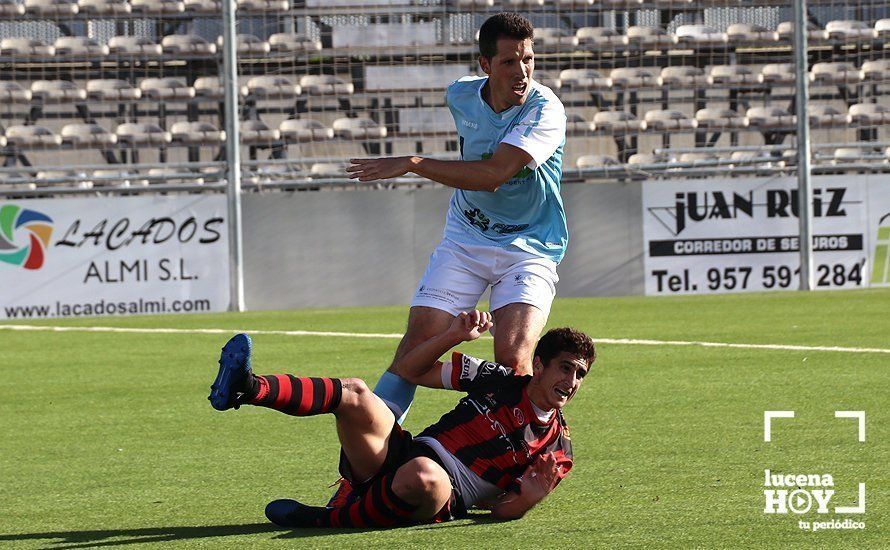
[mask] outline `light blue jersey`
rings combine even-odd
[[[564,255],[568,239],[566,220],[560,193],[563,151],[565,140],[566,118],[563,104],[549,88],[532,81],[525,103],[496,114],[482,98],[481,91],[488,77],[464,77],[449,86],[446,93],[446,102],[452,114],[459,136],[462,161],[489,159],[502,142],[521,148],[534,158],[528,165],[494,192],[455,190],[446,219],[445,237],[460,243],[514,247],[559,263]]]

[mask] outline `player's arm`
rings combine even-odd
[[[477,339],[492,326],[491,312],[476,311],[464,312],[456,316],[447,330],[425,341],[408,352],[395,363],[395,370],[401,377],[414,384],[434,388],[444,388],[441,376],[442,365],[438,360],[441,356],[460,343]]]
[[[414,156],[371,159],[352,159],[347,170],[350,174],[350,179],[357,179],[364,182],[398,177],[410,172],[453,188],[475,191],[484,191],[493,192],[533,161],[533,156],[521,148],[505,143],[501,143],[490,158],[476,161],[446,161]]]
[[[491,511],[493,518],[504,520],[512,520],[521,518],[529,510],[551,493],[560,480],[564,476],[563,467],[552,452],[542,455],[526,469],[522,477],[519,493],[509,492],[487,506]]]

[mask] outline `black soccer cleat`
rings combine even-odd
[[[265,509],[265,516],[273,523],[281,527],[291,528],[302,527],[319,527],[323,526],[323,519],[329,511],[329,508],[321,507],[307,506],[295,500],[289,499],[281,499],[270,502]]]
[[[211,387],[211,391],[208,398],[213,408],[222,411],[232,408],[239,408],[238,398],[248,389],[248,385],[252,376],[251,365],[251,357],[252,343],[250,337],[243,333],[236,335],[229,340],[222,349],[219,361],[219,368],[217,376]]]

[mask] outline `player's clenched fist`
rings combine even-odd
[[[478,338],[493,325],[491,313],[486,311],[473,310],[468,312],[462,312],[453,320],[449,329],[454,335],[459,336],[462,341],[470,341]]]

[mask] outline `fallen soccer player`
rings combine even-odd
[[[450,363],[437,361],[443,354],[460,343],[476,339],[492,325],[490,312],[461,312],[446,331],[425,341],[401,358],[397,365],[400,375],[415,384],[461,391],[468,394],[449,412],[415,437],[399,426],[392,411],[358,378],[301,378],[291,375],[254,375],[251,369],[251,338],[238,333],[223,347],[217,376],[208,399],[216,410],[236,409],[243,405],[268,407],[297,417],[333,413],[341,446],[340,473],[352,486],[351,492],[335,506],[308,506],[291,499],[274,500],[265,508],[268,519],[281,527],[386,527],[443,521],[464,516],[471,507],[489,508],[494,518],[518,519],[549,494],[573,466],[571,444],[562,409],[578,390],[596,357],[594,344],[587,335],[569,328],[552,329],[540,339],[534,352],[533,375],[517,376],[511,368],[454,352]]]

